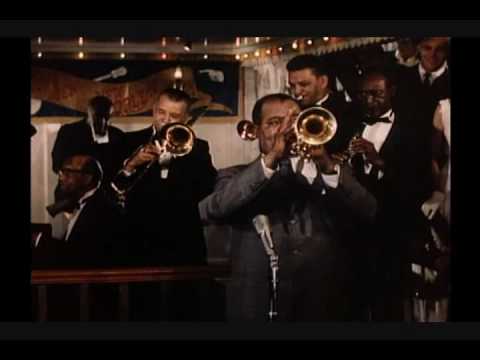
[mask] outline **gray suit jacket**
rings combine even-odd
[[[263,213],[269,217],[275,249],[279,257],[279,317],[284,320],[334,320],[342,318],[348,298],[343,285],[348,277],[348,243],[343,231],[353,223],[373,221],[376,210],[376,200],[352,176],[349,168],[345,167],[341,169],[339,184],[335,189],[327,187],[319,175],[311,186],[302,175],[294,174],[289,163],[284,163],[270,180],[265,177],[260,158],[248,165],[232,167],[219,171],[214,192],[199,203],[201,219],[207,223],[226,223],[232,226],[232,278],[227,291],[227,317],[231,320],[264,320],[268,311],[269,261],[262,243],[252,223],[253,217]]]

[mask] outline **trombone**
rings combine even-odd
[[[176,122],[164,126],[151,137],[147,143],[140,146],[123,162],[126,164],[132,159],[148,144],[160,144],[161,149],[173,155],[173,157],[181,157],[187,155],[192,151],[195,139],[195,135],[191,127],[182,123]],[[123,208],[127,194],[131,191],[143,176],[147,173],[150,168],[158,159],[156,158],[149,162],[136,177],[132,184],[124,186],[111,182],[111,186],[114,190],[119,198],[119,202]]]

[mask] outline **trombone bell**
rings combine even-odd
[[[195,136],[191,128],[188,126],[181,123],[171,123],[166,125],[160,130],[159,139],[165,143],[166,150],[176,156],[183,156],[188,154],[192,150],[194,142]]]

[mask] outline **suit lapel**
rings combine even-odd
[[[384,159],[388,158],[389,154],[394,150],[396,146],[394,146],[398,143],[400,136],[400,132],[401,128],[399,119],[397,113],[395,113],[395,119],[389,132],[385,140],[380,149],[379,154],[382,158],[383,159]]]
[[[100,209],[98,209],[98,202],[97,200],[99,195],[98,190],[91,198],[87,200],[75,223],[71,233],[67,242],[75,242],[79,239],[83,242],[87,242],[91,240],[86,237],[81,236],[82,232],[90,228],[92,224],[96,219],[97,214]],[[95,212],[91,212],[89,208],[97,208]]]

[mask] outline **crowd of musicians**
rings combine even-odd
[[[143,130],[124,132],[108,123],[114,108],[111,99],[98,95],[89,101],[87,118],[60,127],[52,152],[53,171],[59,176],[54,203],[46,208],[52,218],[63,217],[67,225],[60,239],[37,244],[33,251],[49,253],[37,267],[86,267],[207,265],[207,253],[204,226],[226,225],[231,228],[230,253],[232,272],[227,287],[226,316],[227,320],[334,321],[405,321],[405,302],[424,288],[426,270],[439,297],[448,297],[448,244],[444,240],[447,236],[431,230],[435,220],[450,225],[450,105],[448,55],[449,38],[398,39],[395,57],[364,68],[339,88],[341,79],[325,56],[305,54],[294,57],[287,64],[289,93],[271,93],[255,101],[250,122],[239,132],[243,139],[258,139],[259,156],[251,163],[220,169],[214,167],[207,141],[198,138],[191,127],[185,125],[189,119],[190,96],[182,90],[170,88],[163,90],[154,101],[152,124]]]

